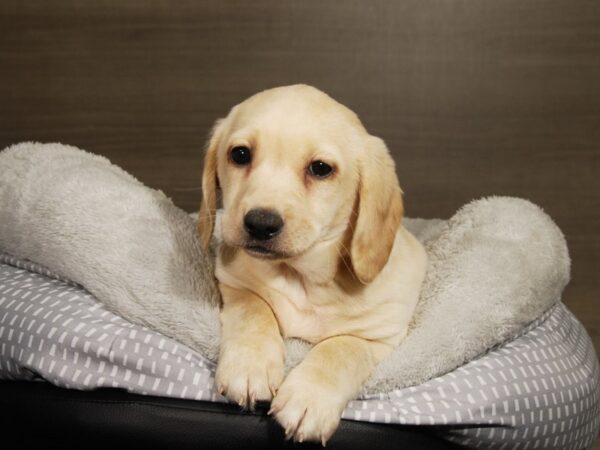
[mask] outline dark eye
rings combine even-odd
[[[238,165],[246,165],[250,163],[252,158],[251,157],[251,150],[247,147],[241,146],[237,146],[232,149],[230,153],[230,157],[233,162]]]
[[[311,162],[308,168],[309,173],[314,177],[319,178],[324,178],[328,176],[333,172],[333,168],[328,164],[320,160],[316,160]]]

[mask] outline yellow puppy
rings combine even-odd
[[[417,302],[426,267],[426,253],[418,241],[401,225],[403,203],[393,161],[382,139],[369,135],[355,114],[319,90],[302,84],[262,91],[234,107],[225,119],[217,121],[207,148],[203,177],[203,201],[200,213],[199,232],[204,245],[208,247],[215,224],[218,188],[222,189],[222,241],[217,251],[216,275],[222,296],[220,356],[216,376],[217,386],[227,397],[250,409],[257,400],[272,400],[271,411],[289,436],[298,441],[320,441],[324,445],[337,428],[343,409],[359,392],[374,368],[404,337]],[[315,344],[304,360],[284,379],[284,338],[296,337]]]

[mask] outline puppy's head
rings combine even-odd
[[[383,141],[368,134],[354,113],[317,89],[302,84],[268,90],[255,95],[234,107],[225,119],[217,121],[206,149],[202,186],[203,200],[200,213],[199,230],[204,245],[208,246],[213,231],[217,202],[217,189],[221,187],[223,208],[222,227],[223,239],[228,245],[242,249],[257,258],[278,259],[296,258],[321,245],[334,244],[340,246],[349,239],[349,249],[345,247],[357,278],[364,283],[371,282],[387,262],[403,212],[402,200],[393,162]]]

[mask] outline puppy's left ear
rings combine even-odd
[[[395,169],[395,164],[384,142],[379,137],[367,136],[367,144],[360,165],[358,197],[358,212],[354,232],[352,238],[350,255],[355,274],[362,283],[366,284],[372,281],[380,272],[388,261],[404,211],[401,191]]]
[[[202,180],[202,201],[198,218],[198,230],[203,247],[207,249],[210,243],[215,225],[217,201],[217,192],[219,185],[217,173],[217,150],[220,144],[223,126],[223,119],[219,119],[215,124],[210,137],[206,146]]]

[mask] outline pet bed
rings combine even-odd
[[[147,188],[102,158],[62,145],[23,144],[0,152],[0,378],[14,380],[43,380],[70,389],[120,388],[139,394],[225,403],[213,388],[214,363],[218,346],[218,320],[210,257],[202,252],[195,237],[193,219],[172,205],[165,195]],[[569,261],[564,238],[556,226],[539,208],[524,200],[498,197],[480,200],[467,205],[448,221],[407,219],[406,224],[425,245],[431,259],[421,299],[407,339],[373,374],[360,398],[349,404],[342,417],[355,421],[435,427],[444,438],[465,446],[492,448],[584,448],[592,444],[600,422],[600,376],[594,347],[582,326],[559,300],[568,278]],[[288,341],[287,368],[296,364],[307,350],[306,343]]]

